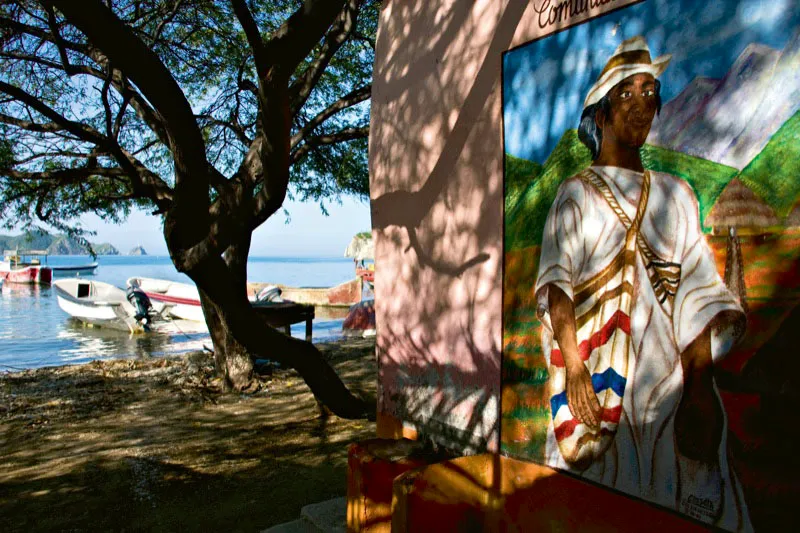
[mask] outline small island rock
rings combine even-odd
[[[119,255],[119,251],[114,246],[109,243],[103,243],[94,245],[94,250],[97,255]]]

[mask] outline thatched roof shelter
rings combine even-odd
[[[746,228],[761,228],[780,225],[780,221],[772,208],[760,198],[746,185],[735,177],[724,189],[706,218],[704,225],[717,228],[729,227]]]
[[[374,242],[370,233],[365,232],[355,235],[345,250],[344,256],[352,258],[358,261],[365,260],[374,260]]]

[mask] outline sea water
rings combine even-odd
[[[181,332],[172,335],[148,334],[129,334],[109,329],[88,327],[73,319],[58,306],[54,287],[49,286],[4,283],[0,296],[0,371],[89,362],[98,359],[149,357],[182,353],[212,347],[208,333]],[[354,264],[350,258],[253,257],[248,262],[248,280],[258,282],[266,282],[305,287],[328,287],[354,278]],[[96,261],[100,264],[94,275],[83,277],[125,288],[127,279],[136,276],[191,283],[188,277],[176,270],[167,256],[99,256]],[[342,333],[343,312],[328,316],[318,309],[313,324],[313,342],[339,339]],[[50,256],[46,263],[53,266],[79,265],[93,262],[89,256]],[[305,324],[294,324],[291,329],[292,336],[305,338]]]

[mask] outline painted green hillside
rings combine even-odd
[[[770,205],[781,219],[787,215],[800,196],[800,112],[797,112],[779,128],[761,152],[742,171],[739,179]]]
[[[528,184],[523,193],[516,201],[506,201],[506,217],[505,246],[507,251],[540,244],[542,231],[547,214],[562,181],[587,167],[591,162],[589,152],[578,139],[576,130],[572,129],[564,134],[543,166],[538,178]],[[683,178],[693,187],[699,200],[702,221],[726,185],[737,173],[736,169],[684,154],[655,146],[645,145],[642,150],[642,157],[645,168],[672,174]],[[521,169],[522,165],[516,157],[515,167]]]
[[[542,165],[525,159],[506,154],[505,161],[505,202],[507,210],[510,205],[515,205],[524,192],[527,186],[533,182],[538,176],[542,169]]]
[[[682,178],[692,186],[698,199],[700,211],[700,220],[703,222],[724,188],[738,173],[738,169],[700,158],[652,145],[645,145],[641,151],[643,164],[647,169],[671,174]],[[703,227],[704,231],[711,232],[711,227]]]
[[[577,137],[577,130],[572,129],[566,131],[542,167],[539,177],[528,184],[518,201],[511,205],[506,201],[505,249],[508,251],[540,243],[542,231],[547,214],[562,181],[587,167],[591,163],[590,153]]]

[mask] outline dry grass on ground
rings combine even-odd
[[[0,531],[255,531],[298,517],[301,506],[344,494],[346,481],[346,451],[348,443],[375,435],[373,422],[320,419],[312,394],[294,371],[279,371],[263,379],[262,390],[252,395],[220,394],[212,377],[212,362],[209,354],[198,353],[171,359],[121,360],[0,374]],[[373,340],[353,340],[319,346],[351,389],[374,398],[376,379]]]

